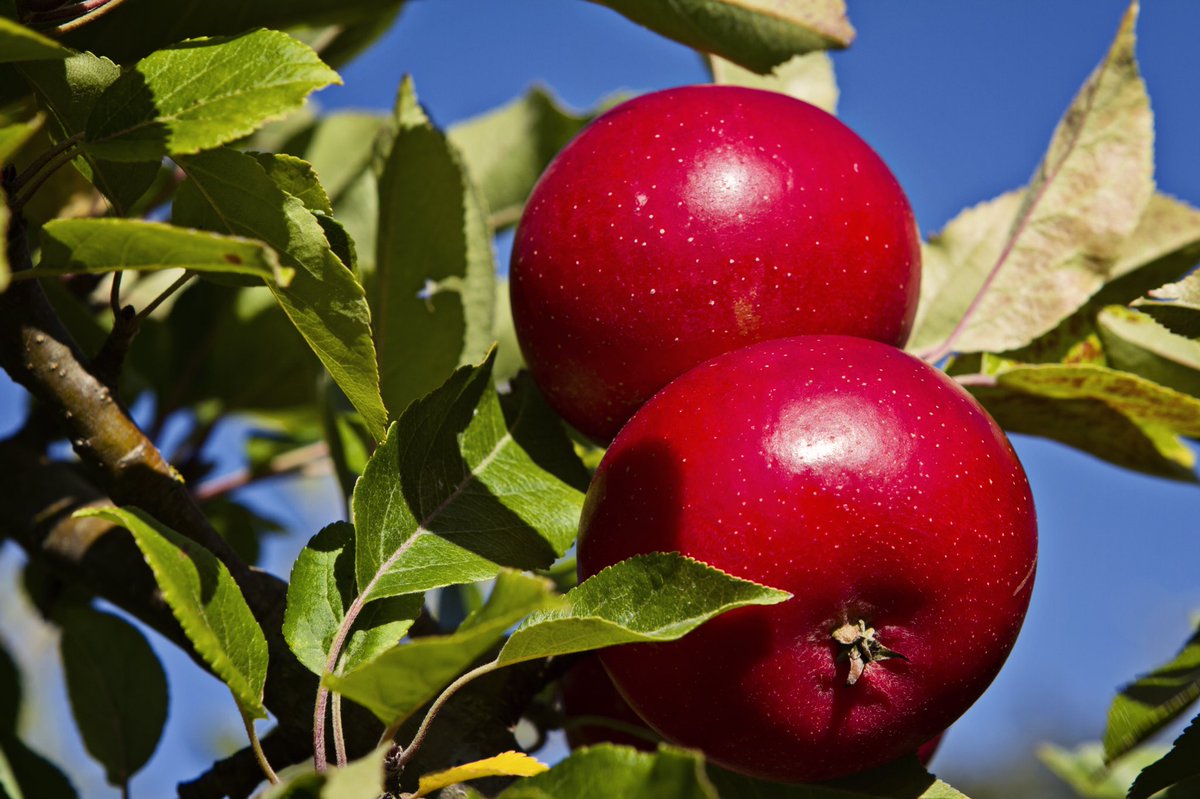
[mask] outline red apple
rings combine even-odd
[[[822,110],[785,95],[742,87],[694,86],[657,92],[626,102],[595,120],[555,158],[534,188],[516,232],[511,265],[511,298],[516,334],[532,375],[551,403],[573,426],[604,443],[653,393],[686,370],[714,356],[757,341],[810,333],[841,333],[902,345],[908,336],[919,292],[920,248],[912,212],[902,189],[880,157],[848,127]]]
[[[587,724],[569,723],[566,727],[568,743],[574,748],[608,742],[632,747],[645,751],[653,751],[657,748],[654,741],[657,737],[619,694],[597,656],[589,653],[573,665],[561,681],[561,694],[564,714],[568,723],[587,718],[605,719],[616,724]]]
[[[717,618],[675,643],[620,646],[600,653],[608,672],[636,713],[671,742],[701,749],[717,764],[753,776],[786,781],[822,781],[908,755],[950,725],[991,683],[1015,641],[1030,599],[1036,560],[1036,520],[1027,478],[1005,435],[974,399],[943,373],[889,345],[843,336],[804,336],[761,343],[715,358],[664,387],[622,430],[598,467],[585,503],[577,554],[582,579],[633,554],[675,550],[738,576],[791,592],[794,598],[776,606],[739,609]]]

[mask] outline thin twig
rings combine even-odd
[[[289,451],[270,460],[265,470],[253,471],[245,468],[201,484],[193,493],[201,501],[211,500],[248,485],[258,480],[272,478],[306,470],[315,464],[329,458],[328,443],[320,441]]]
[[[114,273],[110,289],[110,306],[115,320],[120,314],[121,309],[120,300],[120,291],[123,274],[123,269]]]
[[[45,33],[56,36],[62,36],[87,24],[102,16],[122,4],[126,0],[84,0],[71,7],[61,8],[35,15],[31,15],[27,22]],[[54,26],[47,27],[45,23],[68,17],[72,17],[67,21]],[[81,9],[84,13],[80,14]]]
[[[344,735],[341,702],[341,694],[333,693],[331,700],[332,729],[336,763],[339,768],[344,768],[347,764],[346,748]]]
[[[64,139],[48,148],[32,162],[19,174],[12,179],[8,188],[9,194],[15,194],[52,160],[63,153],[68,151],[83,140],[83,133],[78,133]]]
[[[239,705],[239,711],[243,720],[249,740],[257,761],[268,781],[273,785],[279,783],[279,778],[269,763],[263,750],[252,720],[247,712]]]
[[[502,664],[497,660],[493,660],[463,674],[444,689],[431,706],[410,743],[403,749],[395,761],[396,768],[401,769],[413,758],[427,736],[430,725],[444,706],[457,691],[470,682],[479,677],[501,668]],[[392,724],[384,734],[382,741],[390,740],[398,731],[398,724]]]
[[[963,386],[979,386],[990,387],[995,386],[999,383],[995,376],[979,373],[952,376],[954,380]]]
[[[23,208],[32,198],[40,188],[47,181],[64,165],[74,160],[78,156],[69,150],[60,153],[28,183],[28,189],[18,196],[14,189],[10,203],[10,207],[15,213]]]
[[[197,275],[196,271],[187,271],[142,309],[135,317],[135,322],[139,323],[155,311],[163,302]]]

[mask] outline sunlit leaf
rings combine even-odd
[[[736,85],[778,92],[812,104],[832,114],[836,114],[839,93],[832,58],[826,52],[814,52],[796,56],[774,68],[770,73],[762,75],[715,56],[709,58],[714,83],[725,85]]]
[[[426,796],[445,787],[476,779],[499,776],[530,777],[547,771],[549,767],[529,755],[514,751],[508,751],[490,758],[461,765],[447,770],[426,775],[420,777],[418,791],[413,795],[414,799]]]
[[[197,652],[230,689],[242,711],[255,718],[268,716],[262,703],[268,658],[266,640],[238,585],[224,564],[205,548],[167,528],[137,508],[93,508],[79,511],[77,515],[99,517],[129,530],[151,569],[167,603]]]

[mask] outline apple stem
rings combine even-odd
[[[832,638],[844,648],[843,655],[849,658],[850,665],[847,681],[847,685],[854,685],[862,676],[869,665],[876,662],[896,658],[908,661],[905,656],[887,647],[876,638],[876,630],[860,619],[856,624],[848,622],[833,631]]]

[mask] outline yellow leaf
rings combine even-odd
[[[548,770],[549,767],[524,753],[509,751],[490,758],[466,764],[447,770],[426,775],[420,778],[418,791],[413,795],[413,799],[417,799],[448,786],[475,779],[497,776],[516,776],[520,777],[533,776]]]

